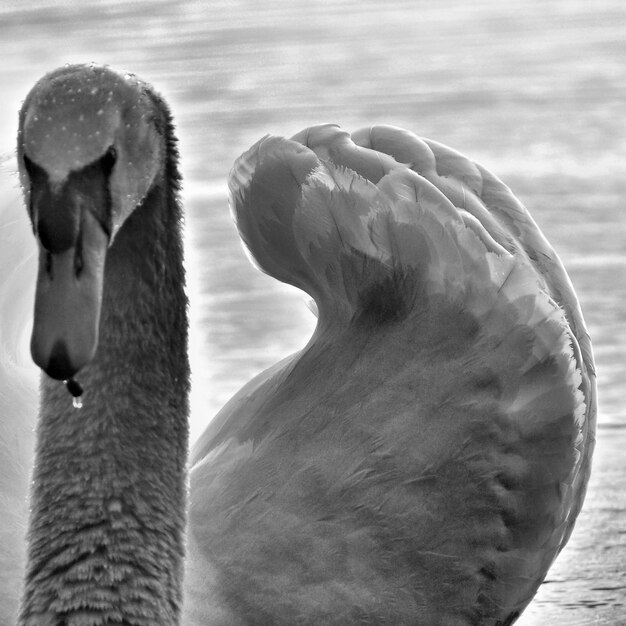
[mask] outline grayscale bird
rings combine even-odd
[[[31,352],[43,371],[21,624],[224,624],[434,624],[452,626],[512,624],[532,598],[568,538],[584,498],[594,441],[596,391],[591,345],[574,291],[559,259],[522,204],[493,174],[451,149],[392,126],[375,126],[349,133],[334,125],[313,126],[288,139],[268,135],[237,159],[230,176],[231,208],[244,244],[261,270],[308,293],[315,301],[319,322],[306,346],[249,382],[214,418],[192,450],[186,532],[187,447],[189,374],[177,150],[171,115],[162,98],[136,77],[88,65],[64,67],[46,76],[31,90],[21,110],[18,150],[21,181],[39,253]]]

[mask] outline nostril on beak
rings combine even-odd
[[[53,272],[53,264],[52,255],[49,251],[45,251],[45,269],[46,273],[52,281],[53,277],[54,279]]]
[[[65,380],[70,379],[75,375],[78,370],[71,362],[65,342],[59,340],[54,345],[51,352],[47,366],[44,369],[48,376],[57,380]]]
[[[74,272],[76,277],[79,278],[82,273],[84,265],[83,254],[82,238],[79,237],[78,241],[77,241],[74,259]]]

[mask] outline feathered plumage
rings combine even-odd
[[[594,439],[595,383],[591,347],[573,289],[557,257],[524,208],[495,176],[452,150],[393,127],[377,126],[351,134],[329,124],[307,129],[290,140],[266,136],[236,161],[230,178],[231,206],[245,244],[261,269],[308,292],[316,302],[320,320],[307,346],[247,383],[212,422],[193,450],[182,622],[187,625],[436,624],[454,626],[511,624],[525,607],[568,538],[584,497]],[[180,622],[188,394],[187,338],[176,149],[171,118],[163,100],[144,82],[95,66],[69,66],[44,77],[27,96],[21,111],[18,157],[28,211],[40,250],[32,352],[37,363],[54,379],[77,375],[86,390],[83,409],[77,413],[61,383],[44,377],[33,485],[27,573],[21,613],[21,624],[174,624]],[[8,495],[17,520],[24,516]],[[3,560],[20,561],[17,550]]]
[[[260,269],[311,294],[319,310],[318,327],[306,348],[252,381],[217,416],[194,449],[190,517],[190,603],[197,623],[211,623],[211,605],[219,604],[234,623],[313,624],[509,624],[522,612],[568,538],[583,499],[594,439],[595,387],[590,344],[572,287],[557,257],[523,206],[497,178],[453,150],[394,127],[378,126],[350,133],[330,125],[308,128],[291,139],[265,137],[237,160],[230,176],[231,207],[243,240]],[[203,615],[198,563],[211,564],[211,598]]]
[[[20,114],[18,157],[27,207],[40,252],[31,353],[46,374],[42,379],[35,466],[32,475],[28,552],[19,624],[26,626],[71,624],[91,626],[107,623],[147,626],[177,624],[180,618],[185,519],[188,387],[187,326],[176,150],[172,121],[166,105],[150,87],[133,76],[97,66],[67,66],[40,79],[26,99]],[[70,396],[59,379],[76,375],[85,390],[80,412],[73,408]]]

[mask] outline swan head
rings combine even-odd
[[[24,102],[20,114],[18,138],[18,160],[25,201],[39,249],[39,262],[31,352],[35,363],[53,378],[64,380],[70,378],[93,358],[97,345],[105,259],[108,248],[126,219],[143,200],[163,170],[165,155],[162,124],[155,99],[148,87],[130,74],[122,75],[106,67],[91,65],[74,65],[61,68],[43,77],[31,90]]]

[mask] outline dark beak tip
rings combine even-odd
[[[73,363],[70,357],[66,344],[59,340],[54,345],[52,349],[47,364],[40,365],[47,375],[54,379],[62,381],[70,379],[75,375],[80,368]]]

